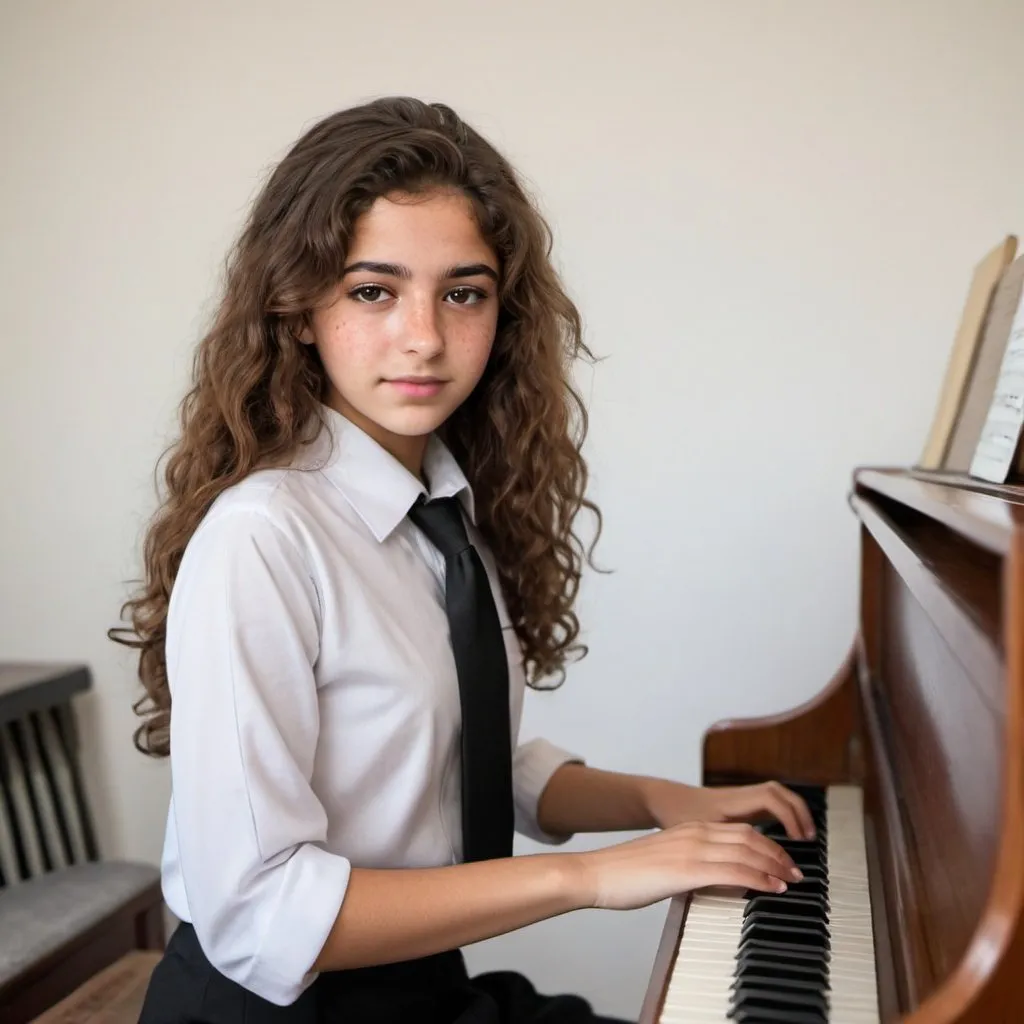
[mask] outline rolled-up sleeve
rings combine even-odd
[[[311,784],[319,727],[319,708],[313,667],[319,651],[320,615],[317,588],[296,545],[261,511],[230,509],[205,520],[187,547],[171,596],[166,641],[168,675],[172,698],[171,733],[172,817],[180,876],[199,943],[212,964],[230,979],[277,1005],[291,1004],[316,976],[310,970],[342,906],[350,874],[349,860],[325,850],[327,815]]]
[[[513,757],[513,781],[516,830],[525,836],[549,845],[560,845],[572,837],[568,835],[553,835],[542,830],[538,821],[538,806],[541,795],[555,771],[567,762],[585,763],[583,758],[562,749],[542,738],[537,738],[518,745]]]

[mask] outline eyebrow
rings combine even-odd
[[[364,271],[396,277],[402,279],[411,279],[412,273],[408,267],[398,264],[370,261],[360,261],[345,267],[342,273],[342,277],[357,271]],[[455,265],[446,269],[442,275],[442,279],[448,280],[482,275],[490,278],[497,283],[499,274],[491,267],[483,263]]]

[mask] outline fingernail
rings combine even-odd
[[[804,876],[800,869],[794,866],[791,870],[791,875],[795,881],[799,881],[803,880]]]
[[[774,888],[778,892],[782,892],[786,891],[787,887],[786,883],[781,880],[776,880]]]

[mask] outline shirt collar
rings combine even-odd
[[[339,490],[378,540],[383,542],[403,520],[421,494],[429,499],[457,497],[471,521],[475,524],[475,506],[470,484],[447,446],[433,433],[429,437],[423,461],[424,475],[429,482],[429,489],[367,433],[334,409],[322,404],[321,411],[326,427],[317,445],[319,456],[316,465]]]

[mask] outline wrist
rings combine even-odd
[[[551,857],[558,861],[562,877],[561,888],[570,903],[569,910],[590,909],[596,905],[597,897],[597,887],[592,852],[555,854]]]
[[[653,777],[641,777],[636,778],[637,798],[642,813],[647,820],[646,828],[658,828],[662,827],[660,811],[663,801],[661,799],[667,785],[672,785],[665,780]]]

